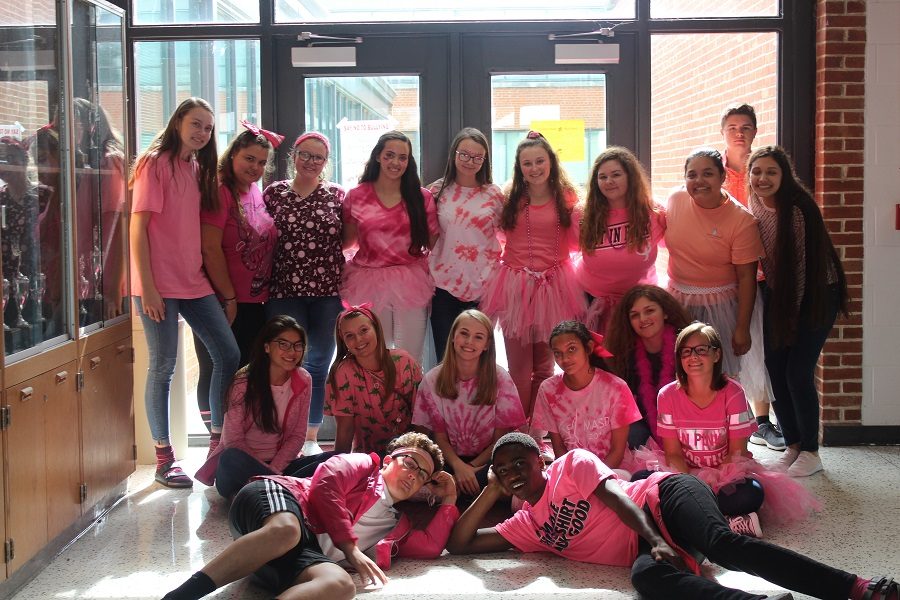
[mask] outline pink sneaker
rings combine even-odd
[[[728,517],[729,526],[732,531],[739,534],[761,539],[763,536],[757,513],[752,512],[745,515],[741,515]]]

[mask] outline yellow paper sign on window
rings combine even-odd
[[[585,140],[585,125],[583,120],[576,119],[568,120],[548,120],[532,121],[530,125],[531,129],[539,132],[546,138],[557,153],[562,162],[580,162],[585,160],[584,150]]]

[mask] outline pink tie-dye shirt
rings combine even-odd
[[[677,439],[680,443],[685,461],[691,467],[719,467],[728,455],[728,437],[749,437],[757,428],[742,387],[730,378],[727,385],[717,393],[712,403],[704,408],[698,407],[675,381],[663,387],[658,396],[658,433],[661,438]]]
[[[430,257],[430,268],[437,287],[445,290],[460,300],[468,302],[477,300],[481,297],[484,281],[493,266],[499,259],[501,250],[497,235],[504,197],[499,187],[493,184],[472,188],[451,183],[443,191],[437,203],[437,215],[441,233]],[[439,186],[432,187],[432,192],[437,193]]]
[[[493,442],[494,429],[515,428],[525,423],[525,416],[514,383],[506,370],[497,365],[497,396],[494,406],[474,405],[470,403],[477,390],[477,379],[458,381],[458,398],[452,399],[439,396],[436,391],[436,383],[441,366],[437,365],[427,373],[419,387],[412,418],[413,424],[425,427],[433,431],[447,434],[454,451],[461,457],[472,457],[477,455]]]
[[[590,384],[580,390],[571,390],[564,383],[562,374],[557,374],[544,381],[539,388],[532,419],[532,427],[556,433],[562,437],[566,450],[585,449],[603,459],[610,453],[612,430],[626,426],[641,419],[641,414],[627,385],[623,380],[601,369],[597,369]]]

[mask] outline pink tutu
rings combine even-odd
[[[587,310],[584,323],[592,331],[605,335],[608,324],[613,311],[621,300],[622,296],[616,296],[611,295],[605,296],[595,297],[591,302]]]
[[[812,513],[821,510],[822,504],[815,496],[800,483],[786,474],[771,470],[751,458],[744,458],[713,468],[707,467],[690,469],[690,474],[705,482],[716,493],[727,485],[751,477],[759,481],[764,490],[764,501],[760,511],[762,518],[769,523],[780,525],[804,520]],[[645,465],[649,462],[658,462],[660,471],[675,471],[666,464],[665,453],[661,450],[652,450],[646,447],[642,447],[635,451],[635,459]]]
[[[382,267],[362,267],[353,262],[345,263],[340,289],[341,298],[353,305],[368,301],[372,303],[377,310],[404,308],[419,308],[428,306],[434,293],[435,285],[426,260],[423,258],[412,263]]]
[[[537,274],[522,268],[512,268],[501,261],[495,267],[485,284],[480,309],[499,323],[505,336],[527,343],[547,342],[551,331],[559,322],[569,319],[580,320],[584,317],[586,306],[585,297],[575,278],[571,260],[567,260],[559,265]]]

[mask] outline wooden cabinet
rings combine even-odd
[[[9,425],[5,431],[8,505],[6,533],[14,548],[14,555],[7,565],[8,573],[12,573],[76,520],[81,513],[79,484],[81,479],[78,418],[78,399],[75,387],[75,361],[6,388],[3,401],[9,412]]]

